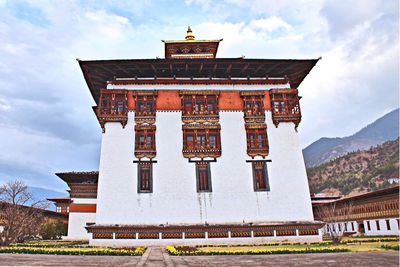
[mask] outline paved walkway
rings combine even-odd
[[[398,252],[371,252],[349,253],[316,254],[280,255],[240,255],[208,256],[169,256],[166,252],[164,248],[152,247],[147,249],[143,256],[135,256],[131,257],[125,256],[79,256],[57,255],[40,255],[18,254],[0,254],[0,267],[5,266],[79,266],[85,267],[98,266],[127,266],[165,267],[174,266],[178,267],[189,266],[216,266],[220,267],[227,266],[298,266],[381,266],[389,267],[394,266],[399,266],[399,256]]]

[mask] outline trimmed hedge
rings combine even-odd
[[[79,247],[83,245],[88,245],[89,243],[88,241],[84,240],[67,241],[65,240],[52,240],[50,241],[32,241],[20,243],[13,243],[9,246],[16,247],[37,247],[41,248],[46,247]]]
[[[386,242],[399,241],[399,237],[387,237],[385,238],[365,238],[357,240],[357,239],[342,240],[341,243],[343,244],[360,243],[365,243],[382,242]]]
[[[145,247],[138,247],[134,249],[125,249],[103,248],[52,248],[40,247],[42,248],[34,247],[16,247],[11,246],[9,247],[0,247],[0,253],[25,254],[41,254],[64,255],[98,255],[121,256],[135,256],[142,255],[146,249]]]
[[[395,245],[381,245],[381,248],[392,250],[394,250],[398,251],[400,247],[399,248],[399,244]]]
[[[171,255],[178,256],[186,256],[209,255],[257,255],[280,254],[295,254],[318,253],[329,253],[346,252],[350,252],[350,249],[340,248],[315,248],[293,249],[281,249],[277,250],[257,249],[247,251],[241,250],[235,250],[229,251],[231,250],[221,251],[200,251],[202,250],[181,251],[173,246],[167,246],[166,248],[167,252]]]

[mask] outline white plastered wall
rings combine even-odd
[[[90,239],[91,235],[91,234],[87,233],[86,229],[85,229],[87,221],[88,222],[95,222],[96,217],[96,213],[92,212],[70,212],[69,214],[68,229],[68,233],[67,237],[63,237],[63,239],[70,240],[77,240],[86,239],[84,240]]]
[[[365,236],[366,235],[370,236],[383,235],[399,235],[399,230],[398,224],[396,218],[387,218],[389,219],[369,220],[370,229],[368,229],[367,224],[367,220],[364,221]],[[390,229],[389,230],[385,221],[389,220]],[[377,223],[379,223],[379,229],[378,231]]]
[[[268,157],[273,162],[267,163],[271,192],[254,192],[253,187],[251,164],[246,162],[249,158],[246,153],[246,140],[243,116],[243,112],[220,112],[222,156],[216,162],[211,164],[212,193],[196,193],[195,164],[182,157],[182,124],[180,112],[157,112],[156,127],[157,162],[153,168],[153,193],[137,193],[137,166],[134,162],[134,115],[131,111],[128,115],[128,123],[124,129],[120,123],[105,123],[106,131],[102,137],[102,141],[99,173],[96,224],[144,224],[219,223],[263,222],[286,221],[312,221],[313,217],[306,173],[300,144],[293,123],[280,123],[278,129],[273,125],[270,112],[266,112],[266,119],[270,153]]]

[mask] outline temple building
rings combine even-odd
[[[69,238],[88,238],[91,245],[139,245],[144,244],[266,242],[283,240],[296,241],[320,241],[322,223],[314,221],[305,167],[297,129],[301,120],[298,87],[319,59],[294,60],[276,59],[216,58],[221,40],[197,40],[189,27],[185,40],[164,40],[166,58],[78,61],[95,103],[94,109],[102,131],[99,171],[94,173],[62,173],[57,175],[67,182],[71,191]]]

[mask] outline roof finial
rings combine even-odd
[[[194,40],[195,38],[195,36],[193,34],[190,26],[188,26],[186,38],[185,36],[186,41],[187,40]]]

